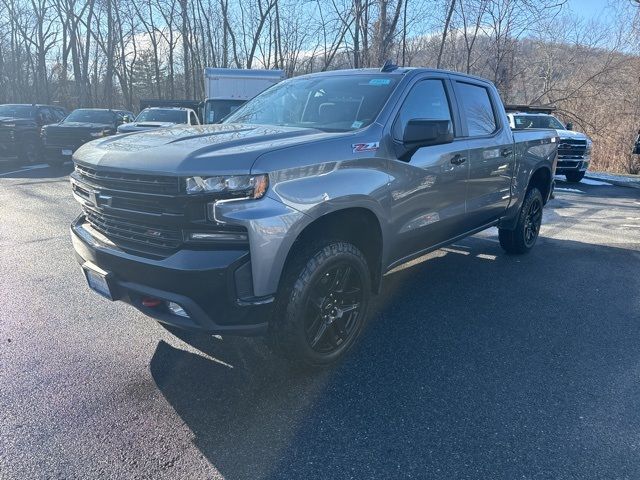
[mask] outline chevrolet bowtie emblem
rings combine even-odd
[[[100,202],[100,204],[104,206],[105,205],[111,207],[112,205],[112,196],[98,194],[96,199]]]

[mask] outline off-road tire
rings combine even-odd
[[[46,162],[50,167],[55,168],[61,168],[64,166],[65,160],[59,159],[47,159]]]
[[[269,347],[278,355],[288,360],[295,366],[301,368],[313,368],[324,367],[336,362],[344,356],[357,340],[366,322],[372,293],[370,269],[362,252],[352,244],[338,240],[323,240],[309,245],[296,252],[286,268],[274,309],[274,314],[270,322],[267,339]],[[314,287],[330,269],[343,263],[348,264],[359,277],[362,287],[363,298],[355,332],[334,352],[320,354],[312,348],[305,332],[309,299]]]
[[[586,173],[586,171],[581,171],[583,172],[570,172],[565,174],[565,175],[567,182],[572,183],[579,183],[584,177]]]
[[[518,216],[516,227],[512,230],[501,228],[499,230],[499,239],[501,247],[508,253],[513,254],[523,254],[529,252],[536,243],[538,236],[542,219],[543,198],[539,190],[532,186],[527,192]],[[527,233],[528,219],[534,208],[539,208],[539,219],[536,220],[535,230],[535,234],[532,239],[528,237]]]
[[[38,146],[26,140],[24,144],[20,146],[17,156],[20,163],[25,164],[30,164],[34,163],[38,160],[38,156],[40,152]]]

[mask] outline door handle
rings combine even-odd
[[[463,156],[459,154],[457,154],[453,156],[450,161],[452,165],[460,165],[466,161],[466,157]]]
[[[501,156],[506,157],[506,156],[510,156],[513,152],[513,149],[509,148],[503,148],[501,152]]]

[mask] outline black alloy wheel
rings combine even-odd
[[[362,319],[361,308],[364,300],[363,281],[358,272],[349,262],[343,260],[329,266],[323,274],[312,284],[308,295],[306,309],[304,316],[305,336],[310,348],[321,355],[330,355],[340,350],[343,345],[347,344],[353,335],[358,332]]]
[[[36,145],[31,142],[27,141],[21,148],[18,156],[20,161],[25,164],[31,164],[35,163],[38,159],[39,150]]]
[[[535,187],[531,187],[527,191],[521,208],[518,217],[516,225],[512,228],[499,227],[499,241],[501,246],[507,253],[516,254],[524,254],[531,250],[538,238],[542,222],[543,210],[544,203],[542,193]]]
[[[542,203],[539,198],[535,198],[529,205],[525,218],[524,229],[524,242],[527,248],[530,248],[535,242],[539,233],[542,221],[542,210],[543,208]]]
[[[268,342],[274,352],[290,361],[297,368],[312,368],[325,367],[340,360],[356,342],[366,323],[372,292],[371,271],[364,255],[354,244],[340,240],[325,239],[304,245],[294,254],[285,272],[282,286],[279,290],[273,315],[269,323]]]

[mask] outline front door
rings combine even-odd
[[[469,166],[466,139],[456,137],[452,143],[420,148],[408,157],[402,156],[390,160],[391,215],[394,234],[398,240],[391,256],[396,261],[426,249],[464,232],[466,184]],[[425,78],[417,81],[410,89],[403,102],[392,127],[391,136],[397,151],[402,152],[401,143],[404,129],[410,119],[450,120],[455,135],[460,131],[456,119],[446,78]]]

